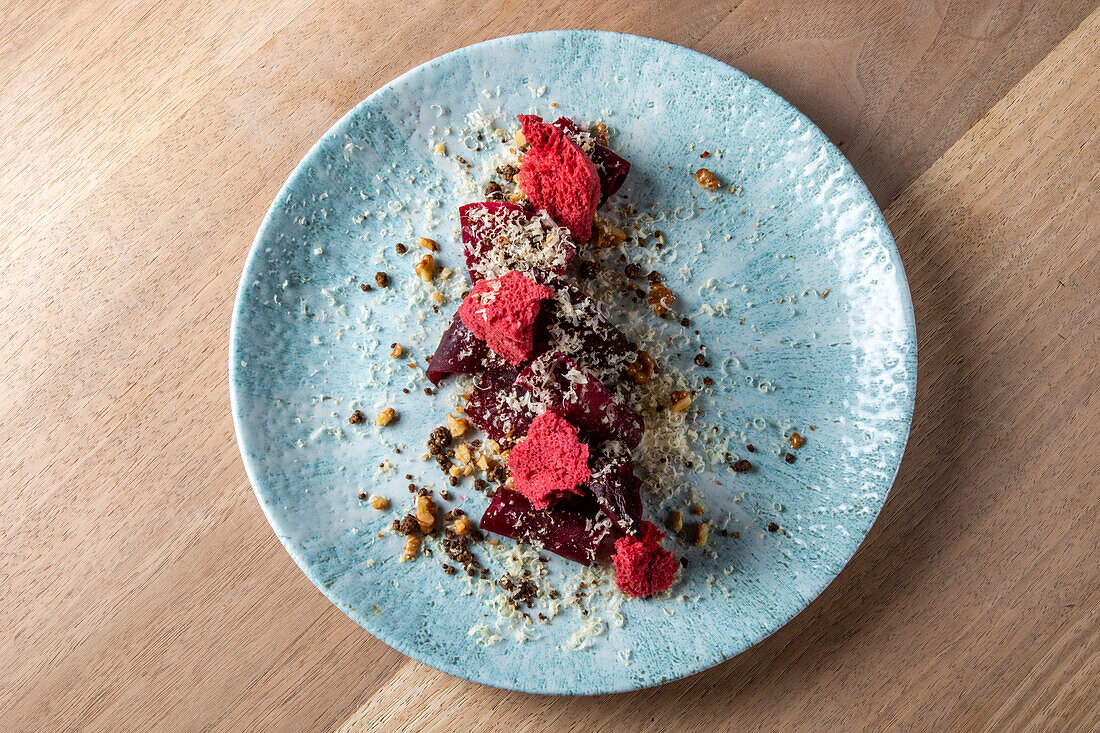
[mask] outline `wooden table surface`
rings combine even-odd
[[[0,730],[630,730],[1100,730],[1100,451],[1100,368],[1100,11],[1093,2],[695,0],[546,4],[408,3],[295,0],[244,3],[186,0],[9,0],[0,34],[0,446]],[[885,210],[904,260],[916,306],[921,371],[911,442],[889,501],[856,558],[817,601],[773,637],[716,669],[659,688],[608,697],[560,699],[498,691],[449,677],[405,658],[363,632],[312,588],[270,531],[248,485],[233,437],[225,370],[231,305],[248,246],[275,192],[311,144],[352,105],[397,74],[446,51],[493,36],[552,27],[591,27],[647,34],[698,49],[753,74],[792,101],[841,146]]]

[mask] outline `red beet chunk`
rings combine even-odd
[[[464,324],[456,312],[451,324],[443,334],[427,370],[427,376],[432,383],[438,385],[442,379],[451,374],[471,374],[485,371],[491,353],[485,342],[474,336]]]
[[[549,345],[577,362],[584,368],[597,374],[601,379],[610,380],[622,373],[623,369],[637,358],[637,347],[623,332],[601,313],[596,302],[572,285],[562,285],[558,287],[559,297],[547,303],[546,330],[549,336]]]
[[[559,414],[579,429],[590,442],[620,441],[632,449],[640,443],[644,430],[644,424],[641,417],[617,398],[594,376],[581,370],[575,362],[560,352],[550,352],[539,357],[525,368],[516,379],[516,384],[530,392],[535,402]]]
[[[600,445],[599,454],[593,462],[592,476],[587,486],[603,511],[623,533],[632,534],[637,531],[642,515],[641,482],[633,473],[634,465],[630,454],[621,443],[611,442]]]
[[[459,208],[461,235],[466,263],[473,283],[484,278],[500,277],[510,269],[531,274],[536,281],[545,282],[553,275],[561,275],[566,271],[576,252],[576,246],[568,237],[566,231],[556,226],[547,216],[534,213],[520,206],[505,202],[483,202],[463,205]]]
[[[536,414],[523,405],[523,400],[530,400],[528,392],[514,383],[519,369],[507,367],[494,369],[486,372],[480,377],[473,394],[467,402],[465,414],[475,426],[484,432],[493,440],[502,441],[508,436],[514,439],[524,436]]]
[[[582,149],[558,128],[545,122],[536,115],[518,115],[529,148],[520,162],[520,180],[523,191],[535,209],[545,210],[555,222],[568,229],[575,241],[586,242],[591,236],[595,211],[601,197],[601,183],[596,167]]]
[[[567,559],[587,566],[603,556],[601,545],[611,534],[610,523],[598,522],[595,515],[566,506],[564,502],[559,502],[552,510],[537,511],[528,500],[517,492],[501,488],[495,495],[480,521],[480,528],[541,548]]]
[[[599,175],[602,195],[601,204],[619,190],[625,181],[630,169],[630,163],[606,146],[597,142],[592,144],[592,148],[586,152],[596,168]],[[559,128],[576,143],[578,133],[582,131],[581,127],[568,118],[560,117],[552,124]]]

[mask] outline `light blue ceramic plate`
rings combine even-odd
[[[912,305],[899,256],[877,205],[844,157],[809,120],[771,91],[731,67],[687,49],[643,37],[564,30],[515,36],[460,49],[416,68],[372,94],[328,131],[293,172],[262,223],[242,277],[234,314],[230,362],[232,406],[242,456],[262,509],[291,556],[324,594],[373,635],[422,663],[480,683],[539,693],[588,694],[634,689],[680,678],[732,657],[775,631],[809,604],[843,568],[873,524],[896,475],[911,421],[916,377],[916,345]],[[428,430],[440,424],[455,387],[425,397],[422,370],[403,367],[388,357],[392,341],[407,344],[416,361],[432,351],[457,302],[433,314],[411,269],[416,248],[402,258],[392,245],[425,234],[441,242],[440,263],[462,271],[454,212],[473,197],[462,164],[432,152],[438,141],[476,166],[485,162],[464,116],[479,107],[504,128],[521,112],[606,121],[633,168],[621,198],[653,209],[667,242],[660,265],[709,351],[718,388],[700,406],[732,439],[730,457],[751,458],[755,470],[737,477],[727,470],[686,474],[729,537],[713,531],[707,550],[680,547],[691,563],[668,598],[626,602],[618,612],[596,611],[595,634],[575,636],[586,620],[568,608],[524,642],[457,578],[442,574],[437,558],[399,563],[401,538],[379,534],[409,503],[406,472],[418,483],[440,483],[437,468],[419,459]],[[715,152],[706,163],[736,190],[708,197],[691,180],[703,150]],[[354,408],[372,416],[384,405],[397,407],[402,419],[385,429],[347,424]],[[784,435],[795,428],[808,438],[794,465],[783,462]],[[452,503],[479,517],[485,499],[463,486]],[[390,497],[394,509],[380,513],[356,497],[360,491]],[[384,269],[392,283],[383,293],[357,287]],[[571,571],[555,559],[552,573]]]

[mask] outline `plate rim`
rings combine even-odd
[[[228,367],[230,405],[236,443],[251,487],[272,532],[308,580],[323,596],[363,630],[408,658],[455,677],[494,688],[526,693],[562,696],[587,696],[627,692],[649,688],[693,676],[724,663],[761,643],[808,609],[845,570],[871,533],[894,488],[907,449],[914,417],[919,370],[915,311],[908,280],[897,244],[881,209],[859,173],[843,153],[814,122],[785,97],[743,71],[719,59],[689,47],[642,35],[603,30],[579,29],[548,29],[496,37],[457,48],[416,65],[378,87],[336,120],[309,148],[290,173],[273,198],[247,251],[233,306],[229,334]],[[903,409],[904,434],[893,475],[867,529],[838,570],[813,592],[809,600],[788,614],[778,615],[775,627],[756,635],[744,648],[690,665],[683,674],[665,679],[629,680],[624,684],[581,690],[573,689],[566,683],[554,689],[527,687],[480,675],[473,669],[421,654],[419,645],[366,624],[367,617],[351,610],[331,595],[311,570],[311,566],[280,534],[281,520],[269,510],[269,503],[262,492],[258,470],[246,452],[239,382],[239,348],[250,273],[259,259],[257,255],[275,223],[278,204],[303,174],[307,164],[316,158],[327,139],[349,124],[361,109],[383,92],[435,65],[475,49],[538,36],[552,37],[565,35],[615,38],[655,45],[693,58],[701,63],[732,74],[785,106],[819,138],[821,143],[831,147],[859,183],[857,196],[869,204],[876,222],[889,237],[889,260],[897,270],[906,344],[911,348],[913,369],[908,377],[910,397]]]

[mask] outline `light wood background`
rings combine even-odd
[[[257,1],[0,1],[0,674],[0,730],[630,730],[1100,730],[1100,368],[1100,15],[1095,2],[720,0],[479,4],[430,0],[413,3],[289,0]],[[921,374],[911,442],[890,500],[864,545],[835,583],[792,623],[753,649],[711,671],[655,689],[602,698],[554,699],[482,688],[411,662],[361,631],[313,588],[277,542],[250,491],[233,438],[225,374],[231,304],[248,245],[275,192],[309,146],[352,105],[395,75],[445,51],[493,36],[550,27],[595,27],[650,35],[699,49],[753,74],[795,103],[839,143],[885,209],[906,265],[917,310]]]

